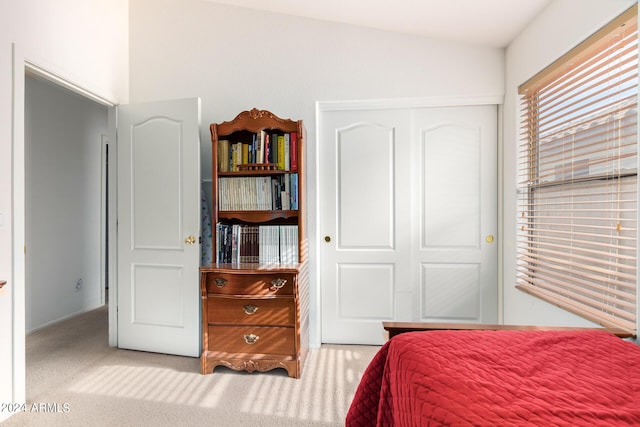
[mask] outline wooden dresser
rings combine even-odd
[[[201,268],[201,285],[203,314],[203,351],[201,359],[201,373],[211,373],[216,366],[222,365],[235,370],[266,371],[278,368],[286,369],[290,377],[300,378],[308,347],[308,289],[306,270],[297,265],[286,268],[281,265],[271,270],[266,266],[254,271],[250,265],[239,264],[225,268],[213,266]]]

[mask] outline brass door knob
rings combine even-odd
[[[329,236],[325,236],[324,239],[326,243],[327,241],[327,243],[331,241],[331,237]]]
[[[192,234],[185,239],[185,244],[188,245],[194,245],[196,241],[195,237]]]
[[[494,242],[494,236],[492,235],[487,235],[485,239],[487,243],[491,243],[490,244]]]

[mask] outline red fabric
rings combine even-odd
[[[543,331],[430,331],[403,333],[388,341],[372,359],[361,380],[346,418],[346,427],[401,426],[605,426],[625,425],[640,426],[640,346],[601,331],[567,332]]]

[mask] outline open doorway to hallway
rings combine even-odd
[[[26,290],[26,332],[31,332],[104,305],[107,301],[105,289],[108,285],[106,238],[108,234],[107,219],[108,135],[108,108],[27,70],[25,81],[25,124]]]

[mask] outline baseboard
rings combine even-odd
[[[50,326],[57,324],[66,320],[73,317],[80,315],[98,308],[104,305],[98,302],[96,305],[92,305],[81,310],[50,321],[46,323],[33,328],[26,331],[26,335],[27,335]]]

